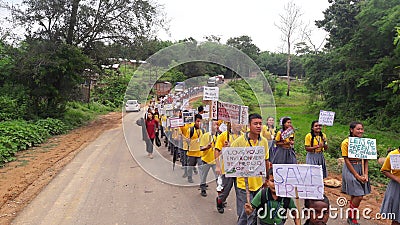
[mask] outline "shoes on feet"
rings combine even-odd
[[[188,177],[188,182],[190,183],[194,183],[193,179],[191,178],[193,177]]]
[[[219,200],[217,196],[216,201],[216,203],[217,211],[222,214],[224,213],[224,207],[222,201]]]
[[[207,195],[206,190],[204,189],[202,190],[201,191],[201,196],[206,197]]]

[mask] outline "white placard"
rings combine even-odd
[[[223,132],[227,131],[227,125],[225,123],[221,123],[219,127],[219,129],[222,133]]]
[[[211,118],[214,120],[218,120],[218,113],[217,109],[218,101],[212,101],[211,108]]]
[[[391,168],[393,170],[400,170],[400,154],[392,154],[391,156],[390,154],[390,158]]]
[[[246,106],[223,102],[218,101],[216,106],[217,108],[217,118],[218,120],[222,120],[228,122],[247,125],[248,123],[248,107]],[[215,107],[214,106],[214,102],[213,103],[213,107]],[[213,113],[215,109],[213,108]]]
[[[283,197],[288,197],[292,198],[296,197],[295,191],[295,187],[297,187],[299,198],[304,199],[323,199],[324,187],[323,179],[322,166],[321,165],[295,164],[273,164],[273,172],[275,188],[277,195]]]
[[[322,125],[333,126],[334,119],[335,115],[335,112],[320,110],[319,118],[318,123]]]
[[[166,104],[164,108],[166,110],[173,110],[173,104]]]
[[[348,148],[348,157],[350,158],[371,159],[377,159],[376,139],[363,138],[353,137],[349,137]]]
[[[183,112],[182,115],[183,119],[183,123],[186,124],[195,122],[194,121],[194,112]]]
[[[174,128],[184,126],[183,119],[184,118],[169,118],[169,123],[171,128]]]
[[[265,155],[265,148],[262,146],[257,146],[253,147],[223,147],[222,151],[225,173],[225,177],[245,177],[266,176]]]
[[[216,100],[216,102],[219,98],[219,88],[217,87],[208,87],[204,86],[203,95],[203,100]]]

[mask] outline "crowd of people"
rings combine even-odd
[[[208,188],[207,181],[208,174],[211,168],[214,177],[218,182],[216,203],[216,210],[223,214],[227,199],[233,187],[236,197],[236,211],[238,218],[237,225],[254,224],[285,224],[286,211],[277,209],[296,209],[293,199],[276,196],[272,164],[297,164],[294,144],[296,140],[294,131],[287,134],[289,130],[293,130],[291,117],[282,117],[279,123],[280,127],[276,127],[274,118],[269,117],[264,120],[259,114],[250,114],[246,126],[239,124],[208,120],[203,119],[204,108],[200,105],[194,117],[194,122],[185,124],[180,127],[168,127],[167,116],[159,113],[157,108],[149,108],[144,117],[136,123],[142,126],[143,137],[146,143],[146,149],[149,158],[153,159],[153,143],[158,136],[165,137],[164,143],[170,153],[179,158],[183,172],[182,176],[189,183],[194,183],[193,175],[199,174],[200,180],[199,184],[201,196],[206,197]],[[345,138],[341,145],[341,149],[344,162],[342,173],[342,192],[350,196],[347,222],[352,225],[359,224],[356,213],[364,196],[371,192],[371,187],[368,175],[368,160],[364,160],[348,157],[348,150],[349,138]],[[248,147],[250,146],[261,146],[265,148],[266,177],[252,177],[246,178],[225,176],[222,152],[223,147]],[[310,131],[304,138],[304,147],[307,152],[305,164],[322,165],[323,178],[327,177],[328,173],[323,152],[328,149],[328,139],[325,133],[322,133],[321,125],[317,120],[311,122]],[[392,170],[388,156],[381,170],[390,180],[381,209],[381,213],[396,213],[391,224],[398,225],[400,221],[400,210],[399,206],[400,190],[400,170]],[[324,199],[316,200],[306,199],[304,207],[313,209],[314,214],[304,224],[326,224],[329,217],[329,201],[324,194]],[[352,122],[349,127],[349,137],[356,137],[362,138],[364,131],[363,123]],[[174,108],[174,117],[182,118],[182,111]],[[293,216],[296,225],[300,224],[298,214]],[[399,149],[390,152],[390,154],[400,154]],[[246,197],[250,191],[250,200]]]

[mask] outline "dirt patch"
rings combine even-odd
[[[67,134],[50,138],[48,141],[40,146],[24,151],[18,153],[16,161],[6,164],[4,168],[0,168],[0,196],[2,197],[0,201],[0,224],[9,224],[16,215],[50,182],[61,169],[73,159],[76,154],[94,140],[106,130],[112,129],[121,126],[121,112],[115,112],[102,116],[85,126],[74,130]]]

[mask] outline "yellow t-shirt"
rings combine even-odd
[[[347,137],[341,144],[342,157],[348,157],[348,144],[349,140]]]
[[[228,131],[225,131],[218,135],[215,145],[215,150],[218,151],[222,151],[222,149],[224,146],[225,141],[229,140],[228,139]],[[229,134],[229,139],[231,142],[231,143],[243,134],[241,133],[239,134]],[[220,158],[221,172],[223,174],[225,174],[224,169],[222,154]]]
[[[326,142],[327,140],[326,136],[323,132],[323,140],[319,135],[314,137],[313,144],[313,146],[317,146],[322,142],[325,140]],[[311,143],[312,135],[311,133],[308,133],[305,138],[305,146],[307,147],[311,147]],[[315,149],[315,151],[316,153],[324,151],[323,150],[323,148],[319,148]]]
[[[214,150],[215,144],[217,138],[216,135],[212,135],[210,132],[206,132],[201,138],[200,143],[200,147],[202,147],[207,146],[210,142],[211,144],[211,148],[202,152],[202,161],[206,162],[208,164],[215,164]]]
[[[190,139],[189,147],[188,151],[187,152],[187,156],[197,157],[201,157],[202,156],[202,152],[200,150],[200,141],[203,134],[203,133],[202,129],[196,129],[194,128],[193,132],[193,136],[190,138],[190,130],[193,128],[191,127],[190,126],[188,130],[187,128],[187,132],[185,136]]]
[[[260,189],[263,184],[263,182],[262,177],[248,177],[249,190],[252,191],[256,191]],[[269,151],[268,140],[262,137],[260,141],[252,142],[254,141],[250,140],[251,145],[254,146],[264,146],[265,150],[265,160],[269,160]],[[231,145],[233,147],[250,147],[249,143],[244,134],[234,141]],[[237,183],[237,187],[246,190],[245,181],[243,177],[237,177],[236,181]]]
[[[269,141],[273,139],[274,138],[272,138],[274,134],[275,136],[275,132],[276,128],[274,128],[268,129],[267,125],[263,125],[261,135]]]
[[[225,131],[218,135],[215,145],[215,149],[221,151],[224,146],[225,141],[228,141],[228,131]],[[239,133],[241,134],[231,134],[230,132],[229,136],[229,140],[231,143],[235,140],[240,136],[243,134]]]
[[[400,177],[400,170],[392,170],[391,167],[390,159],[390,155],[400,154],[399,148],[395,150],[391,151],[386,158],[386,159],[383,165],[382,166],[381,170],[382,172],[384,171],[388,171],[394,175],[398,177]]]
[[[191,124],[185,124],[184,126],[180,127],[180,129],[182,136],[183,141],[182,150],[186,150],[187,152],[188,148],[188,142],[189,134],[186,136],[188,129],[194,125],[194,123],[189,123]]]
[[[285,139],[284,140],[285,144],[281,146],[285,148],[290,148],[290,142],[289,144],[290,140],[288,139],[292,138],[296,137],[295,136],[294,132],[291,136]],[[279,130],[276,135],[275,140],[277,142],[281,141],[281,130]]]

